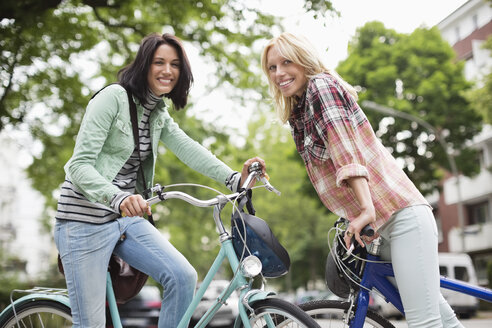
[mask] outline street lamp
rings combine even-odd
[[[381,105],[371,101],[366,100],[361,102],[362,106],[394,117],[399,117],[416,123],[422,126],[437,137],[436,138],[444,150],[448,160],[452,173],[455,178],[457,193],[458,221],[461,231],[462,252],[465,252],[464,216],[460,184],[460,176],[458,172],[454,156],[449,152],[446,144],[444,138],[438,130],[427,122],[420,118],[404,112],[399,111],[389,107]]]

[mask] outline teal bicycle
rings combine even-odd
[[[192,184],[181,184],[164,187],[156,184],[151,190],[155,196],[147,200],[150,205],[171,199],[180,199],[199,207],[214,207],[213,216],[219,235],[220,249],[216,258],[177,328],[186,328],[203,296],[224,261],[228,261],[233,274],[229,284],[198,321],[192,323],[192,327],[199,328],[206,327],[220,308],[234,292],[239,293],[238,314],[234,326],[250,328],[263,327],[289,327],[320,328],[316,321],[295,305],[275,297],[274,293],[264,289],[265,277],[277,277],[286,273],[290,264],[289,256],[272,233],[266,222],[255,216],[251,200],[251,189],[244,188],[254,179],[261,180],[265,189],[279,193],[265,178],[261,178],[261,168],[259,163],[253,163],[249,169],[250,173],[243,185],[242,191],[226,195],[216,191],[219,195],[209,200],[200,200],[182,191],[166,191],[169,187],[188,186]],[[0,315],[0,327],[71,327],[72,323],[68,296],[65,289],[54,289],[38,287],[30,290],[14,290],[11,294],[11,303]],[[107,299],[114,328],[122,327],[110,276],[108,272],[107,287]],[[231,222],[231,233],[225,229],[220,214],[227,203],[233,204],[234,211]],[[262,285],[259,290],[252,287],[254,277],[261,277]],[[12,296],[16,293],[28,293],[14,301]]]

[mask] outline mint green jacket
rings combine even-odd
[[[66,177],[81,191],[88,200],[101,203],[109,207],[113,196],[120,192],[119,188],[111,183],[117,174],[129,158],[134,150],[134,141],[127,94],[124,88],[116,83],[105,88],[89,102],[76,141],[73,154],[65,166]],[[201,145],[185,134],[173,120],[167,111],[165,103],[161,100],[152,112],[150,118],[150,133],[152,145],[152,156],[148,156],[142,164],[142,168],[147,186],[143,186],[139,175],[137,182],[137,192],[141,192],[153,185],[153,180],[159,140],[183,162],[193,169],[219,182],[224,183],[226,179],[233,171]],[[135,97],[139,123],[143,114],[143,107]]]

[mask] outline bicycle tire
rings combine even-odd
[[[348,327],[345,321],[350,305],[350,303],[344,301],[324,300],[315,300],[298,305],[302,309],[322,326],[327,326],[336,328],[343,327]],[[368,309],[367,312],[364,324],[364,328],[368,327],[381,328],[395,328],[393,324],[372,310]]]
[[[21,327],[31,328],[46,327],[55,328],[59,327],[68,328],[72,326],[72,318],[70,308],[58,302],[50,300],[28,300],[30,301],[15,305],[15,312],[17,315],[17,319],[12,308],[0,318],[0,328],[16,328],[18,319]]]
[[[251,317],[249,322],[252,328],[262,328],[269,327],[266,322],[267,318],[271,318],[274,323],[274,326],[280,328],[296,328],[300,327],[307,328],[321,328],[314,320],[297,306],[281,299],[273,298],[257,301],[251,305],[254,311],[255,315]],[[239,327],[244,327],[242,322]]]

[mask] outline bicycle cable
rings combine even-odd
[[[358,286],[368,291],[372,291],[372,290],[360,284],[360,279],[359,273],[353,272],[351,268],[339,257],[341,257],[336,250],[337,244],[342,246],[346,254],[348,250],[346,246],[343,242],[339,244],[339,238],[345,230],[341,228],[337,225],[329,229],[328,234],[328,241],[330,240],[330,234],[335,233],[332,243],[328,242],[329,249],[329,250],[333,256],[334,261],[338,268],[344,275],[347,278],[353,283]],[[352,261],[357,260],[365,262],[374,263],[392,263],[389,261],[378,261],[370,260],[361,257],[354,253],[349,256],[353,257]],[[358,282],[355,278],[352,277],[357,277],[359,280]],[[335,243],[336,245],[331,245]],[[335,248],[335,251],[332,250]]]

